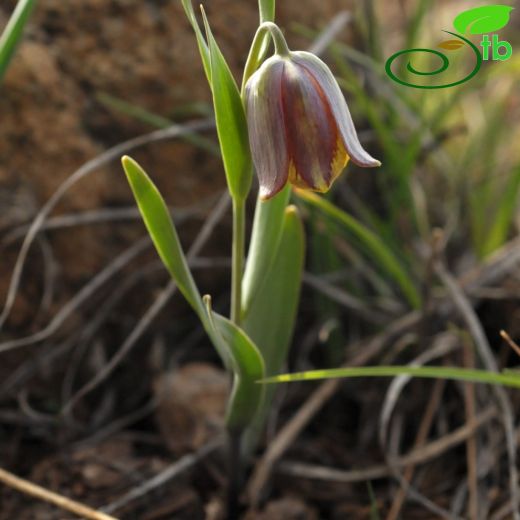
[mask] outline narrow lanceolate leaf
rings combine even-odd
[[[281,230],[280,241],[271,266],[264,274],[264,283],[257,289],[251,302],[250,310],[243,322],[243,328],[259,347],[266,365],[266,372],[269,376],[279,371],[281,365],[287,357],[287,351],[292,335],[299,299],[303,268],[305,251],[303,226],[297,209],[292,205],[285,209]]]
[[[11,59],[22,36],[23,30],[28,20],[37,0],[19,0],[12,15],[7,24],[0,38],[0,82],[1,82]]]
[[[211,86],[210,54],[209,50],[198,23],[193,9],[192,0],[181,0],[186,15],[195,33],[199,50],[201,57],[204,69],[208,82]]]
[[[234,199],[243,200],[247,197],[252,182],[252,162],[249,145],[246,118],[239,90],[230,70],[213,36],[206,17],[203,11],[204,21],[210,57],[210,63],[211,81],[216,124],[229,191]]]
[[[232,393],[228,402],[228,407],[226,417],[226,426],[233,431],[242,431],[249,425],[255,414],[262,399],[264,389],[255,382],[265,375],[263,358],[255,344],[243,330],[226,318],[213,311],[211,307],[211,300],[209,296],[205,296],[204,300],[206,305],[208,319],[207,324],[209,328],[208,332],[217,349],[225,351],[229,361],[234,377]]]
[[[507,181],[501,198],[497,198],[498,207],[495,215],[490,223],[490,227],[485,240],[482,246],[482,256],[485,257],[489,255],[505,243],[512,226],[513,220],[516,212],[520,190],[520,164],[511,174]]]
[[[146,227],[161,259],[183,295],[202,320],[205,315],[205,310],[198,290],[190,271],[175,228],[167,207],[160,193],[152,181],[138,163],[128,156],[123,156],[122,164]]]
[[[505,372],[499,373],[489,371],[451,367],[426,366],[422,367],[400,366],[376,366],[374,367],[358,367],[308,371],[297,373],[280,375],[263,379],[258,383],[275,383],[344,378],[377,377],[394,377],[402,375],[423,378],[442,379],[499,385],[516,388],[520,388],[520,373]]]
[[[305,252],[303,224],[295,207],[291,206],[286,209],[281,229],[281,239],[270,268],[264,274],[264,282],[255,292],[251,304],[250,311],[243,322],[243,328],[259,348],[264,359],[266,375],[272,375],[279,372],[287,357],[292,338],[299,300]],[[245,437],[245,447],[248,452],[254,449],[258,437],[262,431],[275,388],[268,388],[254,420]]]
[[[248,315],[253,298],[257,293],[265,280],[269,279],[269,273],[275,259],[280,242],[285,215],[285,211],[290,195],[290,189],[288,185],[278,195],[267,201],[257,200],[247,261],[242,284],[242,320]]]
[[[298,196],[322,211],[327,216],[335,221],[347,231],[353,235],[359,240],[370,255],[372,260],[380,266],[398,285],[412,307],[416,308],[420,306],[420,296],[410,277],[394,254],[378,236],[353,217],[322,197],[310,192],[301,190],[295,190]]]

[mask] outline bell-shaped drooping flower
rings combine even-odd
[[[306,52],[290,52],[278,28],[272,23],[269,28],[275,40],[276,54],[265,61],[262,65],[248,80],[245,91],[245,101],[251,150],[260,185],[260,197],[265,200],[274,196],[289,182],[297,187],[325,193],[344,169],[350,158],[356,164],[363,167],[374,167],[382,165],[364,150],[359,141],[348,107],[338,84],[328,66],[313,54]]]

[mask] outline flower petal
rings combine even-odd
[[[363,167],[376,167],[382,164],[365,151],[360,143],[345,99],[337,82],[329,68],[318,58],[312,54],[304,51],[299,51],[290,53],[293,61],[308,71],[320,86],[327,99],[342,137],[346,149],[348,154],[354,163]]]
[[[247,83],[245,95],[249,137],[253,160],[259,178],[260,188],[260,198],[269,199],[278,193],[285,185],[288,178],[289,160],[287,151],[281,95],[281,85],[285,60],[275,56],[266,61]]]
[[[286,139],[290,158],[289,175],[289,181],[296,186],[323,192],[328,190],[333,180],[342,171],[346,161],[346,154],[343,154],[342,167],[338,170],[338,145],[341,139],[332,111],[319,85],[307,70],[289,60],[285,66],[282,87],[282,95],[286,132]]]

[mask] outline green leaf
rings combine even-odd
[[[252,300],[267,277],[275,258],[281,238],[286,206],[290,195],[290,188],[288,184],[279,194],[267,201],[262,201],[258,198],[256,206],[251,238],[242,285],[242,320],[246,317],[250,309]]]
[[[257,345],[264,359],[266,375],[278,374],[286,360],[293,333],[299,300],[305,252],[304,230],[298,212],[293,205],[286,209],[282,227],[281,240],[270,269],[264,273],[264,282],[256,292],[248,314],[242,325],[244,329]],[[244,443],[247,453],[252,451],[263,428],[271,403],[275,388],[268,388],[254,420],[245,437]]]
[[[406,36],[404,48],[411,48],[415,47],[417,36],[420,34],[422,25],[428,11],[431,7],[433,0],[419,0],[418,2],[414,2],[415,11],[411,13],[411,18],[409,22],[407,22]]]
[[[497,31],[508,24],[510,17],[510,13],[513,7],[504,5],[490,5],[473,8],[462,12],[455,18],[453,23],[456,30],[463,34],[483,34]]]
[[[254,382],[265,375],[263,358],[254,344],[243,331],[227,319],[211,310],[211,300],[206,296],[204,305],[190,271],[177,234],[166,205],[158,190],[141,167],[130,157],[124,156],[121,161],[145,224],[159,255],[184,296],[197,313],[204,327],[227,369],[232,371],[234,375],[233,389],[228,405],[227,424],[230,429],[241,431],[248,425],[254,416],[265,390]]]
[[[183,295],[202,320],[205,316],[205,309],[201,299],[200,294],[190,271],[175,228],[167,207],[160,193],[152,181],[138,163],[128,156],[123,156],[122,164],[146,227],[161,259]]]
[[[353,217],[331,203],[324,198],[319,196],[314,193],[302,190],[295,190],[296,194],[302,199],[310,203],[322,211],[325,215],[334,220],[355,236],[372,256],[373,260],[389,275],[393,278],[410,304],[415,308],[420,307],[420,297],[418,292],[407,273],[393,253],[378,236]]]
[[[192,0],[181,0],[186,15],[195,33],[199,50],[201,57],[206,77],[211,88],[211,80],[210,57],[208,46],[205,41],[195,15],[192,4]]]
[[[259,0],[259,5],[260,23],[268,22],[266,21],[274,22],[275,18],[275,0]]]
[[[302,381],[342,378],[379,377],[394,377],[404,375],[422,378],[443,379],[500,385],[515,388],[520,388],[520,373],[513,373],[509,371],[500,373],[482,370],[453,367],[425,366],[421,367],[405,366],[373,366],[371,367],[358,367],[320,370],[316,370],[270,377],[257,381],[261,383],[276,383]]]
[[[304,229],[298,212],[295,206],[290,206],[285,209],[279,244],[270,267],[264,274],[263,284],[258,287],[252,300],[250,310],[242,325],[244,329],[260,348],[266,365],[266,373],[270,375],[276,373],[286,359],[289,345],[292,335],[298,305],[304,261],[305,248]]]
[[[214,38],[203,10],[203,16],[210,56],[211,81],[216,124],[229,191],[232,197],[239,200],[243,200],[247,197],[252,181],[252,162],[249,145],[246,117],[240,93],[227,63]]]
[[[257,380],[265,375],[263,358],[258,349],[253,342],[243,330],[226,318],[212,311],[210,296],[205,296],[204,301],[206,305],[208,318],[208,332],[218,350],[226,350],[234,376],[233,387],[228,404],[226,419],[226,426],[233,431],[241,431],[248,426],[253,418],[262,399],[264,388],[256,384]]]
[[[0,38],[0,82],[1,82],[17,46],[21,39],[24,28],[36,3],[36,0],[19,0]]]
[[[520,190],[520,166],[517,166],[515,171],[512,172],[507,182],[500,200],[496,201],[498,204],[498,208],[496,214],[491,222],[491,227],[482,246],[482,256],[488,256],[505,243],[513,221],[517,207],[517,203]]]
[[[166,128],[176,124],[174,120],[165,117],[150,111],[143,107],[126,101],[120,98],[102,92],[96,95],[96,100],[108,108],[115,111],[154,127],[161,128]],[[179,135],[179,138],[199,148],[219,157],[220,157],[220,148],[209,138],[203,136],[196,132],[187,132]]]
[[[376,496],[372,485],[370,481],[367,481],[367,485],[370,502],[370,520],[381,520],[381,515],[380,515]]]

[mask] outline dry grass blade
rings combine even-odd
[[[477,446],[477,440],[475,436],[470,436],[467,441],[466,446],[467,472],[467,484],[469,493],[468,508],[467,510],[469,518],[478,518],[479,505],[478,486],[478,472],[477,463],[478,459]],[[467,383],[464,386],[464,393],[466,420],[468,422],[473,422],[476,414],[476,403],[475,388],[473,384]],[[467,368],[473,368],[475,365],[473,346],[466,341],[464,347],[464,363]]]
[[[78,401],[94,389],[109,376],[122,361],[130,351],[158,314],[165,306],[176,291],[176,284],[171,280],[166,287],[160,293],[156,299],[139,321],[116,353],[97,375],[82,387],[70,400],[63,408],[63,414],[69,414]],[[189,250],[187,256],[188,262],[192,262],[210,237],[216,225],[221,219],[229,207],[230,203],[230,197],[226,192],[221,198],[216,206],[205,222],[203,226]]]
[[[57,493],[48,490],[24,479],[22,479],[0,468],[0,481],[6,485],[23,493],[44,501],[89,520],[117,520],[116,518],[102,512],[95,510],[76,501],[72,500]]]
[[[435,459],[463,443],[481,427],[497,417],[496,411],[490,408],[476,416],[474,421],[466,424],[440,438],[397,458],[394,462],[395,467],[402,468],[412,465],[423,464]],[[312,479],[345,483],[362,482],[389,477],[393,474],[391,469],[385,464],[377,465],[362,469],[346,471],[334,468],[291,462],[287,461],[280,464],[276,471],[283,474]]]
[[[129,140],[112,147],[83,165],[62,183],[53,195],[39,211],[32,223],[23,242],[17,258],[9,286],[5,304],[0,317],[0,330],[2,329],[12,309],[18,290],[24,266],[30,247],[48,216],[69,189],[86,176],[102,166],[116,159],[136,148],[151,143],[171,139],[179,136],[213,128],[214,124],[212,120],[206,119],[182,125],[173,125],[168,128],[155,131]]]
[[[506,244],[487,259],[486,262],[478,266],[461,277],[460,282],[461,287],[469,294],[473,294],[473,291],[486,287],[494,285],[499,280],[516,269],[520,263],[520,238],[515,238]]]
[[[135,207],[129,207],[127,208],[104,208],[76,213],[65,214],[49,218],[42,224],[39,230],[40,232],[94,224],[98,224],[110,222],[124,222],[142,219],[139,210]],[[181,219],[185,219],[199,215],[206,209],[209,204],[214,202],[215,197],[211,196],[201,202],[201,203],[186,209],[171,209],[171,215],[177,223]],[[24,224],[13,229],[4,236],[1,243],[2,247],[6,247],[13,243],[17,240],[24,237],[29,230],[31,225]]]
[[[381,325],[387,321],[386,316],[376,310],[372,309],[361,300],[351,295],[337,286],[329,282],[318,276],[305,272],[302,280],[308,285],[319,292],[348,309],[353,311],[358,314],[370,323]]]
[[[442,263],[436,262],[435,270],[440,279],[447,289],[453,301],[456,308],[461,314],[474,341],[480,357],[486,368],[491,371],[498,372],[498,366],[482,326],[470,302],[456,281],[446,269]],[[511,402],[504,388],[495,385],[491,388],[502,411],[502,420],[504,426],[509,464],[510,489],[514,520],[520,520],[520,491],[518,487],[518,471],[516,459],[516,445],[514,427],[514,417]]]
[[[323,54],[328,47],[351,21],[352,17],[351,13],[347,11],[342,11],[333,18],[324,31],[322,32],[309,49],[309,52],[318,55]]]
[[[440,403],[445,384],[445,380],[436,380],[434,386],[433,391],[427,405],[426,410],[421,421],[414,443],[414,450],[418,450],[423,447],[426,442],[434,419]],[[402,507],[405,501],[407,492],[406,488],[401,487],[399,491],[394,498],[391,508],[387,516],[387,520],[396,520],[399,516]],[[403,480],[407,482],[411,482],[415,471],[415,465],[411,465],[404,468]]]
[[[275,464],[304,428],[323,406],[335,393],[341,383],[340,379],[324,381],[311,395],[277,435],[254,470],[247,488],[247,493],[253,507],[257,506],[261,501],[267,481]],[[470,294],[488,285],[492,285],[510,273],[520,261],[520,239],[515,239],[504,246],[487,262],[462,278],[461,284]],[[410,331],[420,323],[421,315],[420,311],[413,311],[394,321],[382,333],[367,341],[361,342],[358,346],[348,347],[349,351],[361,352],[354,358],[343,366],[359,366],[365,364],[376,356],[386,344],[396,337]],[[454,305],[450,300],[442,300],[435,303],[435,310],[447,310]]]
[[[112,503],[101,508],[104,512],[111,513],[142,497],[161,486],[166,484],[188,470],[216,450],[222,447],[225,443],[223,438],[219,438],[207,444],[192,454],[185,455],[177,461],[153,477],[134,488]]]
[[[379,441],[382,448],[384,448],[386,444],[387,433],[389,429],[389,424],[392,413],[397,403],[397,401],[405,385],[409,383],[412,377],[407,375],[403,375],[395,378],[390,385],[381,410],[379,434]],[[439,336],[431,348],[425,351],[412,361],[408,366],[422,366],[436,359],[440,358],[453,351],[459,346],[457,339],[454,335],[447,333]]]
[[[506,331],[502,330],[501,329],[500,334],[501,336],[511,348],[515,351],[518,356],[520,356],[520,346],[515,342],[512,339]]]
[[[32,344],[44,340],[57,330],[74,311],[84,302],[97,291],[100,287],[150,245],[152,240],[147,235],[122,253],[111,262],[88,283],[59,311],[45,328],[29,336],[8,341],[0,344],[0,353]]]
[[[262,500],[266,484],[270,476],[274,466],[289,446],[291,446],[301,432],[329,399],[334,395],[341,384],[342,379],[331,379],[321,384],[279,432],[270,444],[255,468],[248,484],[246,492],[252,507],[256,509]],[[344,366],[361,366],[377,355],[390,340],[403,333],[418,322],[420,316],[420,312],[412,312],[391,325],[381,334],[376,336],[367,342],[362,342],[351,349],[359,353]]]
[[[403,499],[407,495],[427,509],[439,516],[445,518],[451,518],[450,513],[441,508],[417,491],[409,482],[412,473],[411,469],[407,471],[408,475],[402,475],[395,463],[398,457],[385,449],[387,434],[389,430],[390,419],[399,397],[404,387],[412,378],[404,375],[394,379],[389,387],[381,412],[379,435],[380,444],[385,453],[385,457],[394,477],[400,484],[401,490],[387,518],[391,519],[395,517]],[[432,347],[425,351],[410,363],[410,366],[421,366],[435,359],[440,358],[451,352],[459,346],[457,338],[448,333],[439,336]],[[426,434],[419,432],[416,443],[422,443]]]

